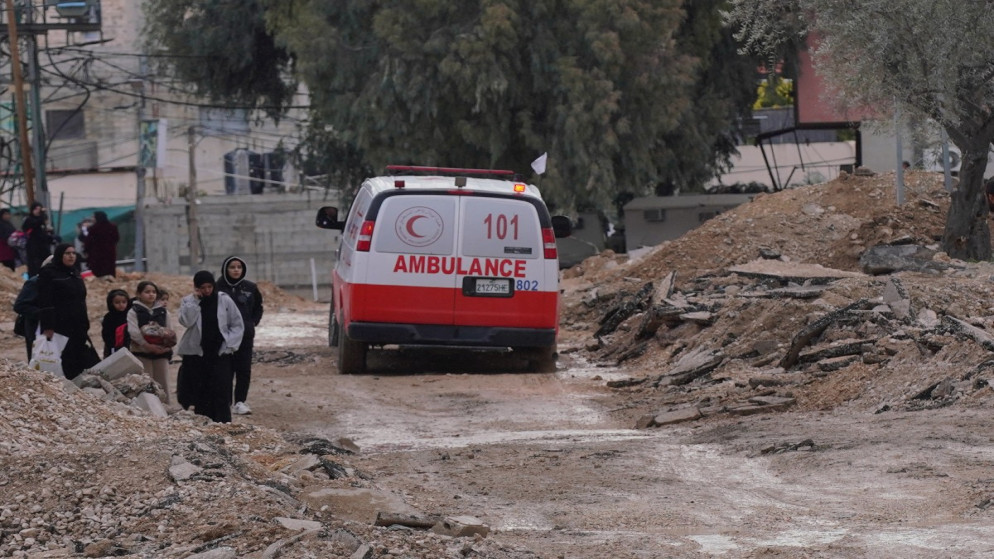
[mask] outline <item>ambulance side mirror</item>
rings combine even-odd
[[[338,209],[335,207],[321,207],[316,214],[315,225],[319,228],[325,229],[342,230],[344,229],[344,222],[338,220]]]
[[[572,224],[569,218],[565,216],[552,216],[551,220],[555,238],[562,238],[569,237],[572,233]]]

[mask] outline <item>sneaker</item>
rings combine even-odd
[[[241,415],[248,415],[252,413],[251,409],[243,402],[238,402],[234,405],[232,410],[234,414]]]

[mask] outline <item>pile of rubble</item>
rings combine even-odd
[[[186,411],[174,410],[163,419],[141,408],[159,389],[146,376],[127,374],[111,379],[92,370],[71,381],[23,368],[23,364],[0,360],[0,556],[33,558],[129,556],[216,559],[243,557],[336,557],[363,559],[382,556],[467,557],[502,559],[534,559],[532,554],[505,548],[486,538],[487,528],[471,517],[426,518],[407,508],[399,496],[378,490],[370,478],[348,465],[348,456],[359,450],[348,441],[296,440],[275,431],[246,424],[216,424]]]
[[[898,208],[891,197],[893,176],[853,178],[761,197],[635,259],[626,260],[606,254],[581,264],[586,270],[567,273],[565,333],[578,341],[589,360],[624,366],[631,376],[607,384],[629,395],[632,423],[642,428],[729,414],[751,414],[789,409],[824,410],[844,406],[879,412],[989,403],[994,394],[987,381],[994,376],[994,284],[993,264],[952,261],[937,246],[948,196],[941,189],[941,178],[920,174],[908,202]],[[784,228],[803,215],[805,235],[792,235]]]

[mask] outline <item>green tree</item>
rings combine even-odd
[[[984,195],[984,174],[994,133],[994,33],[994,11],[989,2],[941,0],[864,0],[858,3],[846,0],[733,0],[728,19],[737,26],[744,43],[758,52],[776,52],[811,30],[821,38],[814,60],[837,91],[838,98],[848,106],[871,110],[886,122],[896,107],[910,120],[937,122],[963,154],[958,187],[953,193],[943,237],[943,248],[953,257],[968,259],[989,259],[991,255],[990,235],[987,223],[988,211]],[[783,14],[807,14],[807,18],[787,17]]]
[[[225,105],[264,110],[270,117],[279,118],[290,104],[297,87],[292,75],[292,60],[288,51],[276,45],[273,36],[266,30],[263,12],[258,0],[148,0],[144,6],[146,21],[144,32],[149,53],[159,55],[153,58],[160,70],[191,85],[194,93]]]
[[[726,168],[733,152],[737,119],[753,100],[755,63],[737,55],[730,31],[723,27],[718,9],[726,0],[396,0],[388,3],[363,0],[256,0],[248,3],[262,9],[234,23],[236,36],[261,28],[272,38],[274,77],[282,78],[288,70],[307,87],[311,102],[308,143],[300,152],[322,159],[321,168],[358,162],[378,170],[391,163],[528,170],[530,162],[544,152],[550,153],[547,175],[532,178],[560,207],[605,206],[621,191],[648,193],[662,185],[692,191]],[[174,53],[211,53],[197,31],[212,23],[218,8],[238,3],[218,0],[149,0],[155,8],[148,12],[154,39]],[[259,90],[232,68],[218,69],[221,77],[196,73],[204,68],[187,68],[185,75],[210,94],[231,90],[249,99],[274,99],[273,95],[253,97],[263,91],[282,92],[278,87]],[[253,55],[252,64],[265,65],[271,61]]]

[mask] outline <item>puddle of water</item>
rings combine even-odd
[[[578,443],[601,441],[624,441],[652,437],[644,431],[618,429],[614,430],[558,430],[506,431],[481,432],[468,435],[426,438],[414,433],[393,432],[391,438],[390,433],[382,431],[371,433],[353,432],[353,438],[363,449],[364,453],[460,448],[477,445],[485,445],[512,442],[540,442],[552,445],[574,445]]]
[[[632,377],[630,373],[620,371],[615,367],[600,367],[594,364],[579,354],[574,354],[569,357],[571,364],[568,369],[564,369],[561,362],[556,376],[563,379],[574,378],[589,380],[599,377],[605,381],[623,380]]]

